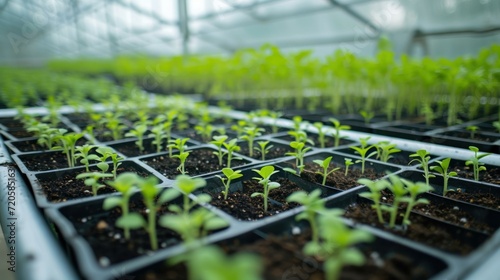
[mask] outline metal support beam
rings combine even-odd
[[[187,0],[178,0],[179,25],[180,32],[182,37],[182,47],[183,55],[187,57],[189,50],[188,51],[189,36],[190,38],[189,29],[189,20],[187,10]]]
[[[346,13],[366,25],[371,28],[373,32],[377,33],[381,30],[377,27],[370,21],[355,11],[348,5],[340,3],[336,0],[329,0],[329,1],[332,5],[336,6],[341,9]]]

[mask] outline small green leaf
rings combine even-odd
[[[113,196],[114,197],[109,197],[104,200],[103,204],[103,208],[104,210],[108,210],[118,206],[121,205],[122,201],[122,199],[121,197],[117,197]]]
[[[136,213],[131,213],[125,216],[121,216],[116,222],[116,226],[121,228],[138,229],[144,227],[145,227],[146,223],[144,219],[140,214]]]

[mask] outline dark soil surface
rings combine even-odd
[[[224,195],[220,193],[211,193],[212,199],[211,204],[240,220],[247,221],[255,220],[278,214],[282,212],[299,206],[298,204],[285,202],[287,197],[294,192],[302,190],[299,186],[287,179],[283,178],[280,178],[276,180],[281,186],[277,189],[271,190],[269,194],[268,211],[264,213],[263,204],[264,201],[262,197],[251,197],[251,194],[255,192],[263,192],[262,186],[255,180],[251,180],[243,181],[243,191],[232,192],[228,196],[227,200],[224,199]]]
[[[43,193],[47,198],[47,200],[53,203],[61,202],[74,199],[93,196],[91,187],[89,187],[84,184],[84,180],[75,179],[77,175],[85,172],[85,170],[73,170],[60,174],[56,173],[48,178],[45,178],[48,176],[37,177],[43,191]],[[144,177],[152,175],[135,165],[128,162],[126,166],[120,166],[117,171],[117,175],[126,172],[132,172]],[[116,192],[114,188],[107,186],[98,190],[98,195]],[[94,167],[90,168],[90,172],[97,171],[99,170]]]
[[[449,131],[451,132],[446,132],[441,135],[444,135],[462,139],[464,141],[468,140],[472,140],[492,143],[498,140],[498,138],[497,138],[483,134],[476,132],[473,138],[471,138],[471,133],[467,131]],[[437,134],[440,135],[442,134]]]
[[[0,123],[8,129],[22,129],[23,127],[23,126],[22,122],[12,117],[6,117],[4,118],[0,118]]]
[[[348,206],[344,215],[349,218],[361,223],[366,224],[380,228],[395,234],[429,246],[455,254],[463,255],[467,255],[476,248],[466,240],[458,238],[456,232],[450,230],[443,226],[443,224],[429,220],[417,215],[411,215],[410,217],[411,223],[406,230],[398,229],[390,229],[379,223],[376,212],[371,207],[371,205],[364,203],[359,204],[353,204]],[[390,217],[386,216],[384,220],[388,221]]]
[[[20,140],[15,142],[11,142],[16,148],[22,152],[44,151],[48,151],[47,150],[46,148],[42,148],[41,146],[37,144],[37,140]],[[76,145],[83,145],[88,141],[85,139],[81,138],[77,141]]]
[[[371,180],[375,180],[380,178],[386,175],[385,173],[377,173],[374,169],[365,167],[365,172],[366,173],[362,174],[360,169],[353,169],[352,166],[349,169],[347,177],[345,174],[345,169],[344,167],[332,173],[327,177],[326,184],[328,186],[334,187],[338,189],[345,190],[361,185],[356,181],[361,178],[366,178]],[[309,181],[321,184],[323,179],[323,175],[314,172],[323,172],[323,169],[316,164],[311,162],[305,164],[306,166],[304,170],[301,175],[301,177]],[[332,163],[329,169],[329,171],[337,167]]]
[[[21,155],[20,158],[24,163],[28,169],[28,170],[33,171],[43,171],[64,168],[69,168],[68,163],[66,158],[66,154],[63,154],[61,150],[61,152],[51,152],[36,154],[31,154]],[[75,166],[81,166],[78,160]]]
[[[462,201],[473,204],[482,206],[496,210],[500,212],[500,199],[494,195],[490,193],[479,193],[463,192],[460,190],[455,191],[451,191],[447,192],[446,197]]]
[[[500,185],[500,167],[491,167],[493,168],[489,168],[485,171],[480,171],[479,174],[479,181],[494,184]],[[468,165],[470,166],[454,166],[449,168],[458,173],[457,177],[462,178],[464,178],[474,180],[473,165]]]
[[[321,280],[325,279],[321,260],[302,255],[302,249],[305,243],[309,241],[311,235],[307,232],[299,235],[285,236],[270,235],[265,239],[259,239],[251,243],[244,244],[237,238],[220,245],[228,254],[241,253],[251,253],[260,257],[263,265],[263,272],[262,279],[300,279]],[[366,258],[366,263],[362,266],[344,266],[340,278],[349,280],[360,279],[378,280],[427,279],[433,275],[421,266],[414,263],[419,262],[396,252],[383,256],[382,252],[372,250],[368,244],[361,249]],[[166,279],[187,279],[187,268],[181,264],[171,267],[163,266],[145,271],[137,279],[151,280]]]
[[[117,151],[128,157],[133,157],[150,154],[155,153],[156,153],[156,145],[152,145],[153,139],[145,139],[144,138],[143,143],[144,150],[142,152],[134,141],[116,144],[110,144],[109,146],[111,147]],[[165,142],[162,146],[162,150],[160,151],[165,151]]]
[[[214,154],[212,149],[203,148],[199,149],[190,150],[190,154],[185,163],[185,168],[188,175],[193,176],[199,175],[222,170],[222,168],[226,167],[227,157],[224,157],[223,166],[219,166],[218,157]],[[169,158],[167,153],[166,155],[156,156],[152,158],[142,159],[142,161],[155,169],[160,173],[170,179],[174,179],[174,177],[181,174],[177,169],[180,163],[179,158]],[[232,160],[231,165],[232,168],[246,164],[248,162],[244,160]],[[233,158],[238,156],[233,154]]]
[[[267,146],[272,146],[265,156],[265,160],[275,159],[276,158],[285,157],[287,152],[292,152],[293,150],[292,148],[282,145],[275,143],[270,142]],[[244,143],[240,143],[241,150],[237,153],[250,157],[249,152],[248,143],[246,142]],[[260,151],[254,149],[252,158],[259,160],[262,160],[261,153]],[[258,145],[255,141],[254,146],[254,147],[258,147]]]
[[[15,137],[19,139],[24,138],[32,137],[33,135],[33,134],[23,129],[13,129],[6,131],[6,132]]]

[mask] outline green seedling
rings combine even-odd
[[[389,212],[390,215],[389,228],[394,228],[396,225],[396,219],[398,215],[399,205],[404,202],[409,202],[405,197],[408,191],[405,187],[403,181],[399,177],[395,175],[391,175],[389,178],[391,183],[388,183],[387,187],[393,194],[393,201],[392,205],[382,205],[380,206],[383,211]]]
[[[312,241],[316,243],[319,241],[319,232],[316,217],[319,213],[325,212],[325,201],[321,197],[321,189],[316,189],[309,194],[304,191],[298,191],[293,193],[287,197],[287,202],[295,202],[300,204],[304,206],[304,211],[297,215],[296,218],[297,221],[302,220],[306,220],[310,223],[312,237]]]
[[[61,146],[56,146],[52,148],[55,149],[60,149],[62,148],[64,154],[66,154],[68,165],[70,167],[74,167],[75,165],[75,159],[76,143],[82,136],[83,138],[83,134],[79,133],[71,132],[66,134],[57,136],[57,140],[60,142]]]
[[[45,130],[40,132],[40,133],[37,140],[37,144],[41,146],[41,147],[45,147],[50,150],[57,144],[59,138],[67,132],[67,130],[65,129],[52,128],[48,128]]]
[[[475,135],[475,134],[479,129],[479,127],[477,126],[471,125],[466,127],[466,130],[470,132],[470,139],[474,139]]]
[[[448,191],[448,181],[450,177],[454,177],[458,175],[457,172],[453,171],[448,172],[448,169],[450,164],[451,158],[447,158],[440,161],[439,160],[435,161],[440,165],[436,166],[432,166],[429,168],[433,171],[440,173],[443,177],[443,196],[447,196],[446,195]]]
[[[237,139],[233,139],[228,142],[224,142],[223,144],[225,148],[227,151],[227,167],[230,168],[231,168],[231,164],[233,159],[240,159],[239,157],[235,157],[233,158],[233,153],[236,152],[240,151],[241,147],[237,145]]]
[[[359,112],[362,117],[363,117],[365,125],[369,125],[371,120],[375,115],[374,113],[370,111],[370,112],[363,110],[362,110]]]
[[[131,130],[127,133],[126,132],[125,137],[136,137],[137,139],[137,141],[135,143],[138,147],[141,153],[142,152],[144,151],[144,147],[143,142],[145,132],[146,134],[147,129],[147,125],[143,124],[140,124],[135,127],[135,128]]]
[[[99,156],[95,155],[89,153],[97,146],[93,145],[85,144],[85,145],[76,147],[75,159],[77,159],[81,158],[80,163],[84,165],[85,165],[86,171],[87,172],[89,172],[89,165],[91,160],[99,160]]]
[[[96,144],[96,138],[94,133],[95,129],[95,126],[91,125],[87,125],[83,131],[90,139],[89,142],[93,144]]]
[[[177,205],[169,205],[169,211],[179,214],[186,214],[197,204],[209,202],[212,198],[207,194],[200,194],[196,196],[196,200],[191,203],[188,196],[198,189],[203,187],[206,185],[206,181],[201,178],[193,178],[188,175],[178,175],[175,179],[174,185],[176,188],[167,189],[165,196],[171,197],[172,199],[177,197],[182,194],[183,196],[183,203],[182,208]]]
[[[177,156],[173,156],[173,150],[175,149],[179,151],[179,153],[183,153],[187,147],[187,145],[186,144],[189,139],[190,138],[180,138],[176,139],[172,139],[170,140],[168,145],[167,146],[169,153],[170,158],[175,157]]]
[[[496,121],[492,123],[493,127],[497,130],[496,131],[500,133],[500,121]]]
[[[229,193],[229,191],[230,185],[232,180],[242,177],[241,170],[239,170],[235,171],[230,168],[223,168],[222,171],[226,178],[221,177],[223,176],[217,175],[216,175],[222,182],[225,188],[225,190],[221,192],[224,194],[224,199],[226,200]]]
[[[158,209],[164,204],[176,198],[176,197],[165,191],[159,196],[161,189],[157,187],[158,183],[158,179],[152,176],[145,179],[138,178],[137,184],[143,197],[144,204],[148,210],[147,213],[147,221],[140,213],[130,213],[127,215],[122,215],[116,222],[118,227],[132,229],[144,228],[149,235],[151,250],[158,250],[158,240],[156,230],[156,217]],[[155,201],[157,197],[159,198]]]
[[[174,157],[179,159],[180,161],[180,163],[177,169],[182,175],[187,174],[186,170],[185,169],[185,163],[190,153],[191,152],[182,152],[178,154],[172,156],[174,159]]]
[[[279,112],[274,111],[270,111],[269,113],[269,117],[272,119],[271,124],[272,133],[274,134],[278,133],[279,126],[278,128],[277,124],[278,120],[283,114]]]
[[[121,161],[125,158],[120,157],[112,148],[104,146],[103,146],[96,148],[96,152],[101,155],[98,159],[101,162],[97,165],[100,170],[105,173],[109,168],[109,164],[105,163],[109,158],[112,162],[112,164],[113,168],[111,172],[112,173],[114,178],[116,179],[117,177],[117,170],[120,165],[121,165]]]
[[[480,162],[481,159],[489,155],[491,155],[491,153],[484,153],[480,155],[478,155],[479,150],[477,147],[473,146],[469,146],[469,150],[473,151],[475,155],[465,162],[466,166],[472,165],[473,167],[474,180],[479,182],[479,175],[480,171],[485,171],[487,170],[485,166],[484,167],[484,163]]]
[[[384,162],[388,162],[393,156],[391,155],[397,153],[402,151],[396,148],[397,144],[391,144],[390,142],[386,141],[381,141],[374,145],[377,151],[376,155],[377,153],[376,159],[381,161]]]
[[[330,156],[322,160],[313,160],[313,162],[319,165],[323,170],[322,172],[316,172],[316,174],[322,175],[323,179],[322,181],[322,185],[325,185],[327,177],[334,172],[340,169],[340,167],[334,168],[333,169],[329,171],[328,168],[329,170],[330,163],[332,159],[332,156]]]
[[[258,256],[250,253],[237,253],[230,256],[226,256],[223,250],[216,246],[212,245],[208,246],[203,246],[190,251],[177,261],[184,261],[186,264],[190,280],[231,280],[235,279],[244,280],[257,280],[262,279],[261,274],[263,270],[262,262]]]
[[[340,144],[340,139],[342,138],[340,135],[340,131],[345,130],[350,130],[351,128],[350,126],[346,125],[341,125],[339,121],[338,120],[334,118],[330,118],[329,121],[333,124],[335,131],[334,135],[333,135],[335,140],[334,143],[334,147],[338,147]]]
[[[417,150],[415,154],[412,154],[408,157],[413,158],[409,163],[410,164],[415,161],[419,163],[424,172],[424,177],[426,180],[426,184],[429,185],[429,182],[430,178],[434,178],[435,176],[429,173],[429,167],[430,153],[428,152],[424,149],[419,149],[421,150]]]
[[[320,145],[320,148],[325,148],[325,131],[323,123],[320,122],[316,122],[312,125],[317,129],[318,137],[318,141]]]
[[[259,141],[257,142],[258,146],[253,148],[257,151],[260,152],[262,161],[265,161],[266,156],[269,152],[274,146],[272,145],[267,145],[271,142],[269,141]]]
[[[108,210],[118,206],[121,208],[121,212],[123,217],[127,217],[129,214],[129,201],[132,194],[136,188],[137,182],[139,181],[139,177],[136,173],[126,172],[119,175],[114,181],[109,182],[107,183],[121,193],[121,197],[115,196],[109,197],[104,200],[103,209]],[[130,230],[126,225],[123,227],[125,239],[130,240]]]
[[[310,139],[308,137],[306,132],[301,130],[297,130],[299,131],[289,131],[288,134],[292,136],[296,142],[302,142],[307,143],[311,145],[314,145],[314,142]]]
[[[231,126],[231,130],[235,131],[237,135],[236,136],[237,139],[240,139],[244,132],[245,127],[248,125],[247,121],[243,120],[239,120],[237,123],[237,124]]]
[[[163,139],[167,139],[167,135],[164,130],[164,126],[163,124],[159,124],[152,127],[151,132],[148,136],[150,137],[154,137],[154,139],[152,142],[153,145],[155,145],[157,154],[158,153],[161,152],[162,147],[163,143]]]
[[[354,164],[355,163],[351,160],[353,159],[348,158],[344,158],[345,172],[344,174],[347,178],[349,167],[350,166]]]
[[[267,212],[268,208],[268,202],[269,192],[274,189],[280,188],[280,184],[276,182],[271,182],[270,177],[274,174],[279,172],[275,170],[274,166],[265,166],[260,169],[261,170],[252,169],[252,171],[256,172],[261,177],[253,177],[253,179],[257,180],[259,184],[263,185],[263,192],[256,192],[251,194],[251,197],[255,197],[259,196],[263,197],[264,201],[264,212]]]
[[[224,220],[205,208],[201,207],[187,213],[167,214],[162,216],[159,221],[159,224],[176,232],[182,237],[184,244],[187,248],[194,248],[199,239],[206,236],[208,232],[221,229],[227,227],[228,223]]]
[[[286,171],[296,174],[300,176],[305,166],[304,161],[304,156],[308,150],[312,149],[309,147],[305,147],[305,143],[301,142],[292,141],[289,146],[295,150],[295,152],[287,152],[286,155],[294,156],[296,159],[296,166],[297,170],[286,168]]]
[[[240,139],[247,141],[248,143],[249,157],[253,157],[254,146],[254,142],[255,138],[260,136],[263,134],[260,132],[264,132],[264,130],[265,129],[254,126],[244,127],[244,135],[242,135]]]
[[[360,160],[356,160],[355,163],[360,163],[362,164],[361,173],[364,174],[365,169],[365,165],[366,159],[367,159],[376,154],[376,152],[369,154],[368,155],[369,150],[374,146],[372,145],[368,145],[367,141],[372,137],[367,137],[363,138],[360,138],[361,147],[353,146],[349,147],[355,151],[355,153],[359,154],[361,158]]]
[[[87,171],[86,173],[82,173],[76,176],[76,179],[84,179],[84,184],[87,186],[91,187],[92,192],[93,196],[97,196],[97,193],[99,189],[106,187],[107,186],[99,182],[100,179],[107,178],[112,178],[113,176],[114,175],[108,173],[94,172],[89,172]]]
[[[383,218],[381,205],[380,200],[382,196],[382,191],[387,188],[388,185],[386,180],[373,181],[368,179],[359,179],[358,182],[359,183],[368,187],[369,191],[370,192],[364,192],[360,194],[359,195],[366,198],[371,199],[374,203],[371,207],[376,210],[377,215],[378,219],[381,224],[384,224],[385,222]]]
[[[215,130],[213,126],[209,124],[204,124],[206,125],[197,125],[195,126],[195,130],[197,133],[197,134],[201,136],[203,142],[209,142],[211,138],[212,140],[212,135]]]
[[[105,126],[111,133],[113,140],[118,140],[122,138],[122,134],[126,127],[127,126],[123,125],[121,120],[120,119],[120,114],[118,113],[114,114],[113,112],[106,112],[104,118],[101,120],[103,121]]]
[[[217,146],[217,152],[213,152],[218,158],[219,162],[219,166],[222,166],[223,164],[223,158],[226,153],[222,149],[223,146],[228,137],[227,135],[222,135],[218,136],[213,136],[213,138],[214,140],[209,143],[216,145],[214,146]]]
[[[334,280],[339,279],[342,267],[346,265],[355,265],[359,266],[364,264],[365,258],[359,249],[353,246],[359,243],[366,242],[370,242],[374,239],[371,234],[365,231],[356,229],[351,229],[343,223],[340,217],[343,211],[335,209],[330,210],[328,214],[320,215],[318,222],[319,222],[320,242],[310,242],[305,245],[303,250],[306,255],[316,256],[316,258],[324,260],[323,264],[323,268],[325,272],[325,279],[330,280]]]
[[[403,225],[407,225],[411,224],[409,218],[411,211],[416,205],[421,204],[429,204],[429,200],[422,198],[417,198],[417,196],[423,193],[428,192],[434,189],[430,186],[421,182],[416,183],[403,179],[401,179],[405,185],[408,192],[410,196],[404,197],[402,201],[407,202],[407,208],[403,218]]]

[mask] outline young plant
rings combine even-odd
[[[373,240],[373,236],[369,233],[365,231],[356,229],[351,229],[343,223],[340,217],[342,211],[335,209],[329,211],[330,213],[319,216],[319,224],[320,242],[310,242],[305,245],[303,250],[305,254],[315,256],[319,259],[324,260],[323,267],[325,274],[325,279],[330,280],[338,280],[343,266],[348,265],[363,265],[365,261],[365,257],[354,245],[363,242],[369,242]]]
[[[290,147],[296,150],[294,151],[296,152],[289,152],[285,154],[287,155],[294,156],[296,159],[296,166],[297,170],[292,169],[288,168],[285,170],[287,171],[300,176],[305,166],[304,161],[304,157],[305,153],[311,149],[310,147],[305,147],[305,143],[303,142],[292,141],[291,143],[290,141]]]
[[[316,216],[321,212],[325,211],[325,201],[321,197],[321,189],[316,189],[309,193],[302,191],[298,191],[293,193],[286,198],[287,202],[295,202],[300,204],[304,206],[304,211],[297,215],[296,218],[297,221],[302,220],[306,220],[310,223],[312,237],[312,241],[316,243],[319,241],[319,234]]]
[[[271,124],[272,133],[274,134],[278,133],[278,129],[279,127],[277,125],[278,117],[279,119],[282,115],[282,113],[274,111],[270,111],[269,113],[269,117],[272,119]]]
[[[358,195],[370,199],[375,203],[371,207],[376,210],[377,216],[380,223],[384,224],[385,222],[383,218],[381,205],[380,200],[382,196],[382,191],[387,188],[387,181],[385,180],[374,181],[367,179],[358,179],[358,183],[367,186],[370,192],[364,192]]]
[[[365,168],[365,161],[376,153],[377,152],[366,155],[369,151],[373,146],[374,145],[368,145],[367,141],[372,137],[367,137],[363,138],[360,138],[361,147],[354,146],[350,146],[351,149],[355,150],[355,153],[359,154],[361,158],[360,160],[356,160],[355,163],[360,163],[362,164],[361,173],[364,174]]]
[[[325,132],[323,123],[319,122],[315,122],[313,125],[317,130],[318,135],[318,139],[320,146],[320,148],[325,148]]]
[[[200,194],[196,196],[196,200],[190,203],[189,197],[194,191],[205,186],[207,182],[201,178],[193,178],[188,175],[178,175],[175,179],[174,185],[176,189],[172,188],[165,191],[168,192],[164,195],[173,199],[182,194],[183,196],[183,203],[182,208],[179,206],[174,204],[169,206],[169,211],[179,214],[188,214],[192,207],[198,204],[203,203],[209,202],[212,198],[207,194]]]
[[[176,157],[178,156],[173,156],[172,151],[175,149],[179,151],[179,153],[183,153],[187,147],[187,145],[186,144],[189,139],[190,138],[180,138],[176,139],[172,139],[170,140],[168,145],[167,146],[169,153],[169,158]]]
[[[121,197],[115,196],[109,197],[104,200],[103,207],[104,210],[108,210],[118,206],[121,208],[121,212],[123,217],[128,216],[129,212],[129,201],[132,194],[136,188],[136,185],[139,178],[137,174],[129,172],[126,172],[119,175],[119,176],[113,181],[107,183],[121,193]],[[126,225],[123,227],[125,239],[130,239],[130,229]]]
[[[377,154],[376,159],[381,161],[384,162],[388,162],[393,156],[391,155],[397,153],[402,151],[396,148],[397,144],[391,144],[390,142],[386,141],[381,141],[374,145],[377,151]]]
[[[492,123],[492,125],[496,130],[499,134],[500,132],[500,121],[496,121]]]
[[[154,139],[152,142],[153,145],[155,145],[157,154],[158,153],[161,152],[162,147],[163,143],[163,139],[166,139],[167,137],[166,133],[165,133],[163,124],[159,124],[152,127],[151,132],[148,136],[150,137],[154,137]]]
[[[147,125],[143,124],[140,124],[135,127],[135,128],[131,130],[127,133],[126,132],[125,137],[136,137],[137,139],[137,141],[135,143],[138,147],[141,153],[142,152],[144,151],[144,147],[143,142],[145,132],[146,134],[147,129]]]
[[[228,142],[224,142],[223,144],[225,148],[227,151],[227,167],[229,168],[231,167],[231,163],[233,159],[241,159],[238,157],[233,158],[233,154],[234,152],[238,152],[241,148],[237,145],[237,139],[233,139]]]
[[[77,159],[81,158],[80,163],[84,165],[85,165],[86,171],[87,172],[89,172],[89,165],[91,160],[99,160],[99,157],[96,155],[90,154],[91,150],[95,148],[97,146],[93,145],[85,144],[85,145],[76,147],[75,159]]]
[[[475,135],[475,134],[479,129],[479,127],[477,126],[471,125],[466,127],[466,130],[470,132],[470,139],[474,139]]]
[[[207,125],[197,125],[195,126],[195,130],[199,136],[200,135],[202,137],[202,141],[207,142],[209,142],[211,138],[212,140],[212,135],[215,130],[213,126],[209,124],[205,124]]]
[[[340,144],[340,139],[342,138],[340,135],[340,131],[344,130],[348,130],[352,128],[351,127],[347,125],[341,125],[339,121],[338,120],[334,118],[330,118],[329,121],[333,124],[335,131],[334,135],[333,135],[335,140],[334,143],[334,147],[338,147]]]
[[[477,147],[473,146],[469,146],[469,150],[470,150],[474,152],[474,156],[469,159],[465,163],[467,166],[472,165],[473,167],[474,180],[479,182],[479,172],[482,171],[486,171],[486,166],[485,168],[484,163],[480,162],[481,159],[492,154],[488,153],[484,153],[480,155],[478,155],[479,150]]]
[[[41,147],[45,147],[50,150],[56,145],[59,138],[67,132],[67,130],[65,129],[51,128],[47,127],[47,129],[40,131],[37,141],[37,142]]]
[[[98,166],[103,172],[107,171],[109,167],[108,166],[105,162],[109,159],[113,162],[112,163],[113,168],[111,173],[116,180],[117,176],[117,170],[120,165],[123,158],[118,155],[112,148],[104,146],[102,146],[98,148],[97,147],[96,152],[102,156],[99,158],[100,162]]]
[[[353,159],[348,158],[344,158],[345,170],[345,174],[344,174],[347,178],[349,167],[349,166],[354,164],[355,163],[351,160]]]
[[[274,166],[265,166],[260,169],[261,170],[252,169],[252,171],[256,172],[261,177],[253,177],[253,179],[257,180],[259,184],[263,185],[263,192],[256,192],[251,194],[251,197],[255,197],[259,196],[263,197],[264,201],[264,212],[267,212],[268,208],[268,202],[269,192],[274,189],[280,188],[280,184],[276,182],[272,182],[270,178],[273,174],[277,173],[279,172],[275,170]]]
[[[399,177],[395,175],[391,175],[389,178],[391,183],[388,183],[387,188],[392,192],[393,196],[393,201],[392,205],[382,205],[380,206],[383,211],[389,212],[390,215],[389,228],[394,228],[396,225],[396,219],[398,215],[399,205],[404,202],[409,202],[405,197],[408,191],[405,187],[403,181]]]
[[[334,168],[332,170],[328,171],[330,165],[331,159],[332,161],[332,156],[330,156],[322,160],[313,160],[313,162],[321,166],[323,170],[323,172],[317,172],[315,173],[323,176],[322,185],[325,185],[327,177],[334,172],[340,169],[340,167]]]
[[[362,110],[359,112],[362,117],[363,117],[365,125],[369,125],[371,120],[375,115],[374,113],[370,111],[370,112],[363,110]]]
[[[89,172],[87,171],[86,173],[82,173],[76,176],[76,179],[84,179],[84,184],[87,186],[91,187],[93,196],[97,196],[97,193],[99,189],[106,187],[107,186],[103,184],[98,181],[104,178],[112,178],[113,176],[114,175],[108,173],[94,172]]]
[[[101,120],[103,121],[105,126],[111,133],[113,140],[118,140],[122,138],[122,134],[123,130],[125,130],[126,126],[122,124],[122,120],[120,118],[120,113],[106,112],[104,118]]]
[[[244,129],[247,125],[247,121],[243,120],[240,120],[237,122],[238,123],[231,126],[231,130],[235,131],[237,135],[236,136],[237,139],[240,139],[244,132]]]
[[[266,156],[273,146],[274,145],[267,145],[271,142],[269,141],[259,141],[257,142],[258,146],[253,148],[260,153],[261,155],[261,160],[264,161],[265,161]]]
[[[223,164],[223,158],[226,153],[222,150],[222,148],[225,142],[228,138],[228,136],[226,135],[222,135],[218,136],[213,136],[213,138],[214,140],[209,143],[216,145],[214,146],[217,146],[218,150],[217,152],[213,152],[218,158],[219,162],[219,166],[222,166]]]
[[[190,153],[191,152],[181,152],[181,153],[174,155],[171,157],[179,158],[180,162],[179,167],[178,165],[177,169],[182,175],[187,174],[186,170],[185,169],[185,163]]]
[[[248,143],[249,156],[253,158],[254,142],[255,138],[262,135],[263,130],[265,129],[254,126],[244,127],[244,135],[240,137],[242,138],[240,139],[247,141]]]
[[[405,213],[403,217],[403,224],[408,225],[411,223],[409,219],[410,213],[415,206],[419,204],[429,204],[429,200],[422,198],[417,198],[418,195],[432,190],[434,189],[430,186],[421,182],[416,183],[403,179],[401,179],[405,185],[409,195],[403,198],[403,202],[407,202],[407,208]]]
[[[225,188],[225,190],[221,192],[224,194],[224,199],[226,200],[229,193],[229,191],[230,185],[232,180],[242,177],[241,170],[239,170],[235,171],[230,168],[223,168],[222,171],[226,178],[221,177],[223,176],[217,175],[216,175],[222,182]]]
[[[457,176],[457,172],[452,171],[448,172],[449,165],[451,160],[451,158],[446,158],[441,161],[437,160],[436,162],[440,165],[436,166],[432,166],[429,168],[433,171],[440,173],[443,177],[443,196],[447,196],[446,195],[448,191],[448,181],[450,177],[454,177]]]
[[[410,164],[415,161],[420,163],[420,165],[424,172],[424,177],[426,180],[426,184],[429,185],[429,179],[435,177],[434,175],[430,174],[429,169],[429,167],[430,153],[428,152],[424,149],[419,149],[421,150],[417,150],[415,154],[412,154],[408,157],[414,158],[408,163]]]
[[[79,133],[71,132],[63,135],[59,135],[57,138],[61,145],[60,147],[53,147],[53,149],[58,149],[62,148],[64,154],[66,154],[68,165],[70,167],[74,167],[75,165],[75,159],[76,143],[82,136],[83,138],[83,134]]]

